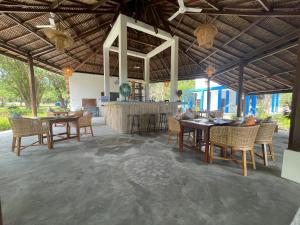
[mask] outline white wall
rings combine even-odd
[[[71,110],[75,110],[83,108],[82,107],[82,99],[88,98],[93,99],[97,99],[98,101],[101,95],[101,92],[105,91],[104,90],[104,77],[103,75],[99,75],[84,73],[76,73],[78,72],[74,73],[72,77],[70,77],[70,102]],[[118,82],[115,82],[119,79],[116,77],[110,77],[110,91],[113,92],[118,92],[119,90]]]

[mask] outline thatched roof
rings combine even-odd
[[[187,6],[204,8],[202,13],[180,15],[169,23],[168,18],[179,8],[176,0],[100,0],[93,4],[87,4],[85,0],[0,0],[0,53],[26,61],[29,54],[33,56],[34,64],[59,73],[64,66],[70,65],[78,71],[103,75],[102,44],[112,25],[120,12],[179,36],[180,40],[179,48],[179,80],[206,77],[205,69],[208,65],[212,65],[216,68],[215,81],[233,89],[237,89],[239,63],[245,64],[245,77],[244,89],[246,93],[257,93],[279,91],[289,91],[293,88],[297,59],[297,44],[300,28],[300,0],[191,0],[186,2]],[[55,22],[61,21],[61,26],[75,39],[75,44],[63,53],[57,51],[41,30],[36,28],[36,25],[49,24],[50,12],[55,12]],[[148,53],[163,41],[146,34],[129,29],[128,48],[139,52]],[[205,22],[213,23],[219,30],[214,45],[211,49],[205,49],[198,46],[192,33],[198,25]],[[152,82],[168,80],[170,69],[170,51],[167,50],[161,54],[151,59],[151,73],[150,78]],[[139,59],[128,56],[128,63],[129,77],[136,78],[143,78],[143,62]],[[118,58],[116,53],[111,53],[111,70],[114,76],[118,74]]]

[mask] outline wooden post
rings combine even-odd
[[[170,79],[170,101],[172,102],[176,102],[177,100],[176,92],[178,87],[178,51],[179,41],[178,37],[174,36],[174,40],[172,41],[171,50],[171,60]]]
[[[1,202],[1,198],[0,201],[0,225],[3,225],[3,218],[2,213]]]
[[[242,115],[242,108],[243,110],[242,103],[243,87],[244,69],[244,65],[245,64],[241,63],[239,65],[239,79],[238,94],[237,111],[237,117],[241,117]]]
[[[290,127],[289,142],[288,149],[300,152],[300,39],[299,37],[298,43],[297,60],[297,64],[296,75],[294,79],[293,95],[292,100],[291,118]]]
[[[103,47],[103,59],[104,75],[104,95],[108,97],[108,98],[110,102],[110,70],[109,53],[109,48]]]
[[[30,92],[31,102],[32,114],[35,118],[37,115],[37,104],[36,95],[35,80],[34,69],[32,56],[30,56],[28,57],[29,73],[28,72],[29,80],[29,84]]]
[[[211,100],[210,94],[211,96],[210,89],[210,77],[208,77],[207,82],[207,118],[208,118],[210,114],[210,110],[211,102],[210,100]]]
[[[149,101],[149,91],[150,75],[150,58],[148,57],[147,56],[144,60],[144,72],[145,88],[145,101]]]

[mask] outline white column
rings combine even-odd
[[[170,101],[173,102],[177,101],[176,90],[177,92],[178,80],[178,38],[177,36],[173,36],[174,40],[172,41],[171,50],[171,59],[170,82]]]
[[[120,19],[119,36],[118,40],[119,44],[119,84],[126,83],[128,82],[128,78],[127,61],[127,32],[126,17],[123,16],[123,15],[119,15],[121,16]]]
[[[107,48],[103,47],[103,57],[104,73],[104,95],[109,97],[110,99],[110,71],[109,54],[109,48]]]
[[[147,56],[144,60],[144,72],[145,88],[145,100],[148,101],[149,99],[149,90],[150,74],[150,58],[148,57]]]

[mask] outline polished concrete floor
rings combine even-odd
[[[277,133],[274,141],[277,159],[276,163],[271,162],[269,167],[264,167],[259,159],[256,172],[250,168],[248,177],[241,176],[241,168],[233,162],[223,162],[219,161],[211,165],[205,164],[202,160],[202,155],[191,151],[179,152],[176,145],[166,145],[166,135],[155,134],[140,136],[120,135],[106,126],[98,119],[94,127],[95,137],[83,136],[81,142],[74,140],[56,143],[53,150],[49,151],[45,146],[30,148],[21,152],[21,157],[17,157],[10,150],[11,132],[0,133],[0,193],[4,217],[4,225],[143,225],[188,225],[192,224],[215,225],[223,224],[234,225],[286,225],[291,223],[300,205],[300,185],[281,178],[280,174],[283,151],[287,145],[287,132],[281,132]]]

